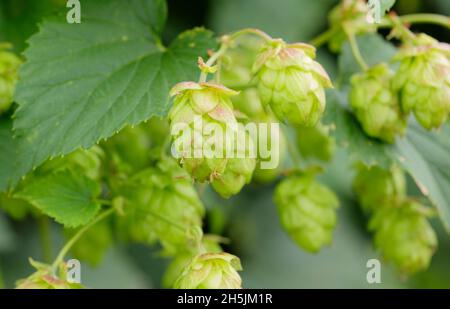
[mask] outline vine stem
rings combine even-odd
[[[52,247],[50,231],[50,223],[47,217],[43,216],[38,219],[38,227],[40,240],[41,244],[43,261],[47,263],[51,263],[52,253]]]
[[[224,35],[221,39],[221,45],[218,51],[213,54],[207,61],[205,64],[206,67],[210,67],[214,65],[217,60],[225,53],[230,46],[233,41],[242,35],[249,34],[257,35],[261,38],[266,42],[272,40],[272,37],[271,37],[262,31],[257,29],[251,28],[247,28],[240,30],[229,35]],[[202,70],[201,75],[200,73],[199,83],[206,82],[208,73],[206,70]]]
[[[363,71],[367,71],[369,67],[366,62],[365,62],[361,53],[357,42],[355,36],[350,29],[349,30],[347,26],[344,26],[344,30],[348,38],[353,55],[355,59]]]
[[[450,19],[449,17],[437,14],[431,14],[424,13],[420,14],[413,14],[401,16],[398,16],[398,19],[403,23],[417,24],[421,24],[426,23],[439,25],[444,27],[450,29]],[[395,26],[395,25],[389,17],[385,17],[381,21],[381,23],[376,25],[381,28],[389,28]]]
[[[114,208],[110,208],[99,215],[93,220],[78,231],[64,246],[61,250],[51,266],[52,272],[52,273],[56,273],[56,270],[60,264],[63,260],[65,256],[71,248],[80,238],[83,234],[93,226],[107,217],[113,213],[114,213],[115,209]]]
[[[309,43],[309,44],[314,46],[317,48],[321,47],[322,45],[326,43],[334,36],[336,32],[336,28],[330,28],[324,32],[320,34],[316,37],[312,39]]]

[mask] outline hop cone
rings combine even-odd
[[[390,143],[394,142],[396,135],[403,135],[406,128],[406,117],[402,114],[396,94],[391,87],[391,82],[393,74],[385,63],[378,65],[363,73],[354,75],[351,80],[350,103],[356,115],[364,130],[369,136],[377,138]]]
[[[384,206],[392,203],[395,199],[402,198],[406,195],[406,181],[404,173],[398,166],[393,166],[389,171],[376,166],[368,167],[362,164],[357,166],[357,173],[354,179],[353,186],[354,191],[361,206],[365,211],[373,211]]]
[[[436,234],[427,220],[423,206],[412,201],[407,200],[398,206],[392,205],[388,205],[377,211],[369,223],[369,229],[375,233],[374,241],[377,248],[381,251],[383,256],[387,261],[391,261],[403,274],[413,274],[428,267],[432,256],[437,246],[437,239]]]
[[[193,259],[176,281],[174,287],[181,289],[241,289],[241,279],[237,271],[243,270],[242,269],[239,258],[233,255],[226,253],[204,253],[196,256]]]
[[[329,128],[325,126],[319,124],[314,127],[297,127],[297,145],[299,150],[301,154],[304,158],[315,158],[322,161],[326,162],[331,160],[334,154],[336,146],[334,139],[328,135]]]
[[[84,287],[80,284],[76,283],[71,283],[66,280],[67,274],[67,270],[65,264],[61,264],[59,267],[59,273],[57,278],[52,272],[51,265],[40,263],[30,259],[30,263],[37,271],[25,279],[18,280],[16,284],[16,289],[80,289]]]
[[[310,252],[317,252],[324,246],[332,243],[332,233],[337,220],[335,211],[339,203],[337,198],[333,192],[323,185],[315,181],[313,177],[308,174],[303,176],[291,176],[280,183],[275,190],[275,194],[274,198],[281,223],[284,228],[293,240],[302,248]]]
[[[171,131],[174,138],[174,148],[177,156],[181,157],[181,161],[184,167],[194,179],[201,182],[210,181],[215,190],[222,196],[226,198],[239,192],[245,184],[250,181],[255,165],[255,159],[250,154],[253,149],[253,145],[250,137],[237,122],[233,112],[233,107],[229,97],[237,93],[221,85],[206,83],[183,82],[176,85],[171,91],[171,95],[175,97],[174,104],[170,111],[169,116],[171,124]],[[180,125],[185,125],[183,129],[177,132],[176,128]],[[211,147],[210,141],[215,141],[215,148]],[[208,156],[207,151],[211,151]]]
[[[368,32],[372,32],[376,30],[373,24],[367,22],[368,10],[368,6],[366,0],[342,0],[340,4],[333,8],[328,17],[331,29],[337,29],[329,41],[329,49],[337,53],[341,51],[343,43],[348,39],[343,27],[344,22],[348,28],[355,34],[360,34]]]
[[[17,56],[10,52],[5,50],[10,46],[5,44],[0,44],[0,114],[5,111],[9,108],[13,100],[13,96],[16,83],[18,79],[18,69],[21,64],[21,60]]]
[[[201,235],[202,218],[204,214],[204,208],[196,193],[189,176],[173,159],[163,159],[155,167],[147,169],[136,175],[127,183],[120,193],[125,199],[124,212],[126,217],[123,221],[130,226],[132,237],[140,241],[148,241],[159,240],[168,255],[172,255],[179,251],[195,245]]]
[[[450,61],[448,57],[450,53],[450,45],[441,43],[424,34],[420,34],[409,44],[405,45],[395,58],[396,60],[400,61],[400,66],[393,81],[393,85],[399,94],[402,108],[406,112],[412,111],[418,121],[424,128],[429,129],[440,127],[446,120],[450,111]]]
[[[254,71],[257,73],[258,83],[258,89],[261,99],[264,104],[269,104],[277,117],[282,121],[286,120],[293,124],[297,125],[312,126],[316,124],[322,115],[325,109],[325,95],[324,88],[333,86],[327,74],[321,65],[317,62],[313,60],[315,57],[315,48],[309,45],[300,43],[294,44],[287,44],[281,40],[273,40],[261,50],[254,67]]]

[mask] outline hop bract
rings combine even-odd
[[[236,256],[226,253],[202,253],[193,258],[193,259],[180,276],[175,283],[175,288],[184,289],[238,289],[242,288],[242,282],[238,272],[242,269],[240,261]]]
[[[400,67],[393,80],[394,89],[398,91],[400,98],[402,108],[406,113],[412,111],[418,121],[424,128],[429,129],[440,127],[446,120],[450,111],[450,63],[449,59],[450,51],[450,47],[448,44],[440,43],[433,38],[425,34],[420,34],[413,40],[404,46],[394,59],[400,62]]]
[[[210,83],[183,82],[176,85],[171,91],[171,95],[175,97],[174,104],[170,111],[169,116],[171,128],[171,133],[174,139],[174,149],[184,167],[194,179],[201,182],[210,181],[215,190],[222,196],[227,198],[239,192],[246,183],[250,182],[256,160],[251,154],[253,150],[253,144],[251,138],[238,123],[234,115],[230,96],[238,93],[223,86]]]
[[[438,244],[436,234],[427,220],[422,206],[410,200],[407,200],[399,205],[388,205],[377,211],[369,223],[369,229],[375,232],[375,245],[381,251],[383,256],[387,261],[391,261],[399,270],[405,274],[410,275],[427,268]]]
[[[254,71],[256,72],[258,80],[258,89],[261,99],[264,104],[269,104],[277,117],[282,121],[286,120],[293,124],[297,125],[312,126],[316,124],[324,112],[326,101],[324,88],[333,86],[326,72],[320,64],[313,60],[315,57],[315,48],[309,45],[300,43],[292,44],[287,44],[278,38],[267,43],[260,53],[254,66]]]
[[[335,152],[336,144],[334,138],[329,136],[329,132],[330,128],[319,123],[313,127],[300,127],[296,128],[296,139],[298,148],[302,156],[307,159],[314,158],[326,162],[331,160]]]
[[[367,71],[353,76],[351,82],[350,103],[356,115],[364,130],[369,136],[377,138],[390,143],[394,142],[396,135],[403,135],[406,128],[406,118],[401,111],[396,93],[391,89],[391,82],[393,73],[386,64],[383,63],[373,67]]]
[[[4,44],[0,44],[0,114],[5,111],[9,108],[13,100],[13,96],[16,83],[18,79],[18,69],[21,64],[21,60],[17,56],[10,52],[5,50],[11,46]]]
[[[394,165],[388,171],[382,168],[377,166],[368,167],[360,163],[357,167],[357,173],[354,179],[353,187],[361,207],[367,212],[376,210],[383,207],[383,206],[392,204],[395,199],[404,198],[406,194],[406,181],[404,173],[402,169]]]
[[[165,159],[158,162],[156,166],[145,170],[131,178],[119,192],[125,199],[124,212],[126,217],[121,221],[130,226],[131,235],[140,240],[147,241],[159,240],[163,247],[166,254],[172,255],[191,246],[195,246],[201,235],[202,218],[204,214],[204,208],[195,190],[188,174],[172,159]]]
[[[302,176],[291,176],[280,183],[275,190],[275,194],[274,198],[281,223],[283,227],[294,241],[301,247],[310,252],[317,252],[324,246],[332,243],[332,233],[337,221],[336,210],[339,204],[338,200],[334,193],[325,186],[315,181],[312,175],[304,175]]]

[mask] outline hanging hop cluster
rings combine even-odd
[[[393,262],[400,272],[410,275],[427,268],[437,246],[437,239],[432,227],[427,220],[431,213],[429,208],[424,207],[406,196],[406,181],[403,171],[397,167],[392,167],[390,171],[384,170],[379,167],[372,167],[368,168],[361,164],[358,168],[358,172],[354,182],[354,187],[359,201],[364,210],[371,214],[369,225],[369,230],[373,232],[375,246],[379,249],[386,260]]]
[[[159,240],[163,247],[165,254],[172,255],[191,246],[196,246],[202,236],[202,218],[204,214],[204,208],[195,190],[188,174],[172,159],[167,158],[159,161],[156,165],[141,172],[132,177],[118,192],[124,199],[123,212],[125,217],[121,222],[126,222],[128,216],[132,226],[132,236],[136,235],[138,239],[150,241]]]
[[[405,113],[413,112],[417,120],[424,128],[429,129],[440,127],[446,120],[450,111],[450,45],[439,42],[433,38],[425,34],[419,34],[414,38],[406,42],[394,59],[400,62],[400,66],[393,80],[393,84],[394,88],[399,94],[401,105]]]
[[[351,80],[350,103],[356,115],[364,130],[369,136],[377,138],[390,143],[394,142],[396,135],[403,135],[406,129],[406,118],[402,112],[398,101],[396,92],[391,87],[392,78],[394,74],[384,62],[371,68],[365,72],[352,76]]]
[[[318,122],[325,109],[326,101],[324,88],[332,87],[332,84],[327,73],[319,63],[314,61],[315,55],[315,47],[303,43],[287,44],[282,39],[274,39],[267,42],[259,54],[256,61],[253,69],[256,74],[258,82],[258,89],[262,103],[270,105],[273,111],[280,121],[287,121],[294,125],[313,126]]]
[[[238,273],[242,269],[240,261],[236,256],[226,253],[205,253],[195,256],[174,284],[175,288],[184,289],[237,289],[242,288],[242,281]]]
[[[428,268],[432,257],[437,247],[437,238],[433,229],[426,218],[427,209],[424,209],[422,205],[410,200],[406,200],[397,206],[386,206],[377,211],[369,222],[369,229],[375,233],[374,238],[375,246],[380,249],[384,258],[389,261],[392,261],[402,273],[409,275],[413,274],[421,270]]]
[[[239,192],[246,183],[250,182],[252,174],[256,164],[254,156],[251,155],[254,150],[252,141],[249,135],[238,123],[233,113],[233,106],[229,97],[238,93],[221,85],[209,83],[182,82],[173,87],[170,94],[175,97],[173,105],[169,113],[171,132],[174,139],[173,151],[175,151],[176,156],[181,158],[181,162],[184,167],[194,179],[201,182],[210,181],[214,189],[223,197],[227,198]],[[205,155],[209,149],[215,155]],[[213,150],[211,141],[215,141]],[[206,129],[207,125],[214,130]]]
[[[296,137],[297,147],[301,154],[304,159],[316,159],[321,161],[326,162],[330,161],[335,153],[336,145],[334,138],[329,136],[330,127],[319,123],[313,127],[296,127]]]
[[[310,252],[318,252],[323,246],[331,244],[332,240],[332,234],[337,221],[336,210],[339,205],[337,197],[330,189],[316,181],[312,175],[307,174],[298,176],[297,175],[291,176],[282,181],[275,189],[274,199],[280,219],[281,224],[293,240],[302,248]]]
[[[22,62],[16,55],[8,51],[10,47],[8,44],[0,44],[0,114],[9,109],[10,105],[12,104],[14,91],[18,78],[18,70]]]

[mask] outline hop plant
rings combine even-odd
[[[18,57],[11,52],[6,50],[10,48],[9,44],[0,44],[0,114],[9,109],[10,105],[12,104],[14,91],[16,83],[18,79],[18,70],[22,62]]]
[[[176,281],[173,287],[180,289],[240,289],[242,284],[238,271],[242,270],[240,260],[235,256],[225,252],[221,253],[205,253],[195,256]]]
[[[382,63],[371,68],[367,71],[353,76],[351,80],[350,103],[356,115],[364,130],[369,136],[381,139],[386,142],[393,143],[396,135],[403,135],[406,128],[406,118],[403,114],[400,108],[396,92],[392,91],[391,84],[392,78],[394,74],[386,64]]]
[[[315,48],[309,45],[300,43],[292,44],[287,44],[280,39],[269,41],[264,47],[258,56],[253,69],[257,75],[258,83],[258,89],[261,99],[264,104],[269,104],[277,117],[282,121],[286,120],[295,125],[312,126],[318,122],[324,111],[326,102],[324,88],[333,86],[326,72],[320,64],[313,60],[315,57]]]
[[[30,259],[30,264],[37,270],[33,274],[26,278],[16,281],[16,289],[80,289],[84,287],[80,284],[76,283],[72,283],[67,280],[67,269],[64,263],[59,264],[59,269],[58,276],[56,276],[52,273],[52,269],[51,265],[44,264]]]
[[[340,2],[337,6],[333,8],[328,17],[331,29],[334,29],[334,34],[328,43],[331,51],[336,52],[340,52],[342,48],[343,43],[347,40],[347,36],[345,32],[344,25],[350,29],[355,35],[375,31],[376,27],[372,24],[367,22],[368,8],[367,2],[364,0],[345,0]]]
[[[394,89],[399,93],[402,109],[407,113],[412,111],[418,121],[424,128],[429,129],[440,127],[446,120],[450,111],[450,45],[442,43],[425,34],[419,34],[418,36],[406,43],[393,60],[400,61],[400,66],[393,80]]]
[[[223,86],[210,83],[183,82],[176,85],[171,91],[171,95],[175,97],[173,106],[169,113],[171,132],[175,140],[174,148],[184,167],[194,179],[201,182],[210,181],[214,189],[222,196],[226,198],[239,192],[246,183],[250,182],[256,161],[251,154],[253,147],[251,138],[238,123],[233,113],[233,106],[229,97],[238,93]],[[207,141],[218,141],[214,150]],[[183,129],[179,131],[175,129],[177,125],[184,125]],[[208,156],[204,152],[209,149],[214,153]],[[207,126],[215,128],[210,133]]]
[[[190,246],[195,246],[201,237],[201,227],[204,208],[193,186],[189,176],[173,159],[166,158],[160,161],[153,167],[145,170],[132,177],[117,194],[121,194],[125,199],[123,207],[124,216],[129,220],[121,220],[130,228],[131,236],[138,240],[151,242],[155,239],[159,240],[163,247],[166,254],[171,255]]]
[[[410,275],[427,268],[438,244],[436,234],[427,220],[427,209],[413,201],[407,200],[398,205],[387,205],[377,211],[369,223],[369,229],[375,233],[375,246],[381,251],[383,256],[387,261],[391,261],[402,273]]]
[[[378,166],[374,166],[368,167],[363,164],[359,164],[357,167],[357,173],[354,179],[353,186],[354,191],[361,206],[366,212],[374,211],[386,205],[392,204],[395,200],[404,198],[406,195],[406,180],[403,170],[396,165],[392,166],[388,171]]]
[[[315,181],[312,175],[306,174],[301,176],[291,176],[282,181],[276,188],[274,199],[282,226],[294,241],[302,248],[310,252],[317,252],[325,245],[331,244],[332,240],[332,233],[337,221],[336,213],[339,203],[335,194],[325,186]]]
[[[319,123],[314,127],[300,127],[296,128],[296,139],[298,148],[301,154],[305,158],[315,158],[322,161],[326,162],[331,160],[334,154],[336,148],[336,144],[334,139],[329,136],[329,127],[323,125]]]

